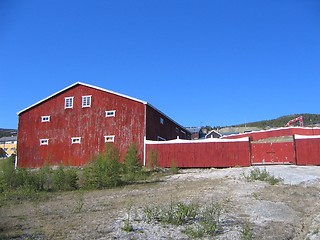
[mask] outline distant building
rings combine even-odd
[[[186,128],[191,134],[191,138],[192,140],[199,139],[200,137],[201,127],[188,127]]]
[[[78,166],[86,164],[95,156],[103,151],[106,143],[113,144],[119,149],[122,161],[130,144],[135,143],[140,159],[145,159],[144,144],[145,140],[164,141],[174,139],[191,139],[191,133],[166,115],[147,102],[94,86],[78,82],[32,105],[18,113],[19,118],[18,135],[18,167],[39,167],[44,164],[55,165],[59,164]]]
[[[1,147],[9,158],[11,155],[16,153],[17,147],[17,136],[12,136],[10,137],[1,137],[0,140],[0,149]]]
[[[215,130],[211,130],[210,132],[205,135],[206,140],[208,138],[220,138],[222,135],[216,131]]]

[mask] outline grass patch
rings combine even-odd
[[[265,169],[262,170],[258,168],[253,168],[248,175],[244,174],[243,175],[246,180],[250,182],[257,180],[262,181],[268,182],[269,184],[274,185],[278,183],[283,181],[283,179],[278,177],[278,178],[274,176]]]
[[[146,219],[147,223],[159,223],[165,225],[185,226],[181,231],[190,238],[194,238],[211,237],[219,234],[222,230],[220,224],[220,217],[222,212],[222,208],[220,204],[212,204],[202,208],[197,204],[191,203],[186,203],[180,202],[174,203],[172,200],[168,206],[150,208],[149,206],[145,207],[144,212]]]
[[[240,239],[243,240],[252,240],[253,238],[253,234],[251,226],[250,227],[249,223],[247,223],[242,227]]]

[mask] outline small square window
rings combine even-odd
[[[162,124],[164,124],[164,119],[162,118],[160,118],[160,124],[164,125]]]
[[[50,116],[42,116],[41,118],[41,122],[50,122]]]
[[[48,145],[49,139],[40,139],[40,145]]]
[[[112,111],[106,111],[105,114],[106,112],[106,117],[115,117],[115,115],[116,111],[114,110],[110,110]]]
[[[114,142],[115,136],[116,135],[107,135],[109,136],[104,136],[105,140],[105,142]]]
[[[65,109],[69,108],[73,108],[73,98],[75,97],[66,97],[65,100]]]
[[[85,107],[91,107],[91,96],[82,96],[82,105],[83,109]]]
[[[73,137],[75,138],[71,138],[72,142],[72,144],[80,144],[81,142],[81,137]]]

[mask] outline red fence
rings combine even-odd
[[[291,164],[295,164],[295,156],[294,143],[292,142],[272,142],[270,143],[251,143],[251,163],[254,164],[286,164],[290,163]]]
[[[245,137],[250,137],[251,142],[252,141],[256,141],[262,139],[274,137],[289,136],[295,135],[295,134],[312,136],[313,135],[320,135],[320,128],[315,128],[295,127],[289,127],[287,128],[283,128],[273,129],[262,131],[255,131],[247,133],[231,135],[223,137],[225,139],[233,139]]]
[[[320,138],[319,136],[315,137],[309,137],[296,135],[295,138],[296,149],[297,165],[320,165]]]
[[[250,166],[256,164],[286,164],[309,165],[320,165],[320,136],[304,136],[296,135],[293,142],[254,143],[250,142],[248,138],[234,139],[212,139],[191,141],[187,140],[177,140],[160,142],[146,141],[146,165],[148,166],[153,161],[151,154],[153,152],[157,153],[157,166],[162,167],[171,167],[174,165],[181,168],[221,167]]]
[[[200,167],[223,167],[246,166],[250,166],[250,154],[249,139],[245,137],[244,139],[230,140],[213,139],[189,141],[177,140],[162,142],[147,141],[146,146],[146,165],[148,166],[152,161],[152,152],[157,152],[157,166],[162,167],[170,167],[174,164],[175,166],[183,168]]]

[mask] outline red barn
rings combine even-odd
[[[135,142],[141,159],[145,159],[144,152],[144,144],[145,140],[169,140],[178,138],[183,139],[191,139],[191,133],[147,102],[87,84],[78,82],[32,105],[18,113],[19,120],[18,127],[18,146],[17,150],[18,162],[18,167],[38,167],[44,164],[55,165],[61,165],[59,164],[78,166],[86,164],[95,155],[103,151],[105,143],[110,142],[115,144],[120,152],[120,159],[122,160],[130,144]]]

